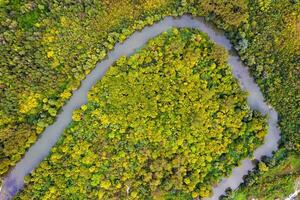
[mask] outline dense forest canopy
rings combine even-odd
[[[45,128],[51,124],[64,102],[68,100],[83,78],[93,69],[97,61],[103,59],[108,51],[113,48],[116,42],[121,42],[133,32],[162,19],[165,16],[179,16],[185,13],[190,13],[195,16],[205,16],[207,20],[212,22],[225,31],[237,50],[242,59],[248,66],[263,92],[266,99],[280,114],[280,126],[282,134],[281,148],[287,156],[292,152],[299,156],[300,144],[300,37],[300,4],[299,0],[159,0],[88,0],[84,1],[56,0],[1,0],[0,5],[0,153],[0,173],[3,177],[13,165],[21,159],[27,149],[34,143]],[[282,161],[286,158],[278,156]]]
[[[228,197],[225,199],[234,199],[238,200],[251,199],[285,199],[291,194],[300,189],[300,163],[299,156],[293,152],[288,155],[281,150],[272,158],[267,158],[263,159],[263,162],[260,162],[254,172],[245,178],[245,182],[244,182],[239,190],[235,191],[228,191]]]
[[[249,155],[263,140],[266,130],[266,120],[250,109],[246,102],[246,94],[241,91],[237,82],[232,75],[230,67],[226,64],[227,56],[225,50],[211,42],[207,36],[196,30],[174,28],[149,41],[146,46],[128,58],[122,57],[112,66],[101,80],[93,87],[88,96],[88,103],[73,113],[73,121],[51,153],[28,178],[27,186],[18,198],[23,199],[32,198],[67,199],[77,198],[86,199],[123,199],[127,198],[140,199],[161,199],[172,194],[185,193],[193,198],[209,196],[212,185],[218,182],[220,178],[229,174],[242,158]]]
[[[134,31],[162,17],[162,13],[166,11],[170,14],[174,6],[169,7],[169,2],[151,1],[145,2],[117,1],[82,1],[77,3],[69,1],[1,1],[1,13],[0,17],[1,25],[0,48],[1,54],[0,60],[1,64],[0,73],[0,109],[0,173],[3,174],[22,157],[29,146],[34,143],[41,132],[52,123],[63,103],[71,97],[72,91],[79,87],[80,82],[94,67],[96,62],[104,58],[108,50],[112,49],[115,43],[123,40]]]

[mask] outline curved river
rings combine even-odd
[[[173,27],[180,27],[195,28],[208,34],[213,41],[219,45],[223,46],[230,52],[229,61],[233,74],[238,81],[242,89],[249,93],[247,100],[249,105],[252,109],[260,112],[264,115],[268,115],[268,122],[269,126],[268,133],[265,137],[264,144],[255,150],[254,154],[254,158],[259,160],[264,155],[271,156],[273,151],[277,150],[280,137],[280,131],[277,126],[278,116],[277,112],[265,103],[263,96],[258,86],[250,75],[246,66],[242,63],[237,55],[234,55],[231,43],[225,36],[223,32],[217,30],[212,26],[204,22],[203,18],[193,18],[188,15],[185,15],[179,18],[166,17],[161,21],[149,27],[145,27],[141,32],[136,32],[132,35],[123,43],[115,45],[115,49],[108,53],[108,57],[104,60],[96,65],[96,68],[82,81],[79,89],[73,92],[73,96],[63,107],[55,122],[44,131],[38,140],[28,151],[23,158],[15,167],[4,180],[1,189],[0,199],[10,199],[24,186],[24,177],[28,174],[48,155],[50,150],[55,144],[61,134],[71,121],[72,112],[87,102],[87,93],[91,88],[105,73],[108,68],[122,55],[128,56],[134,53],[136,49],[141,48],[148,40]],[[234,168],[230,177],[224,178],[213,189],[213,196],[209,199],[217,199],[220,195],[224,194],[226,188],[230,187],[235,190],[243,181],[242,177],[247,174],[249,170],[252,170],[254,166],[250,159],[243,159],[239,167]]]

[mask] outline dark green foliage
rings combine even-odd
[[[246,178],[244,183],[239,190],[232,192],[228,195],[226,199],[238,200],[258,198],[261,199],[284,199],[295,191],[300,189],[300,162],[299,155],[292,153],[288,153],[281,150],[274,156],[275,157],[259,163],[257,169]]]
[[[267,101],[271,105],[277,110],[279,114],[281,134],[282,138],[281,143],[281,151],[289,151],[286,157],[282,157],[280,161],[284,164],[292,160],[289,156],[294,154],[299,155],[300,151],[300,58],[300,1],[275,0],[277,1],[251,0],[245,1],[244,5],[248,4],[247,8],[242,6],[246,12],[240,12],[236,15],[242,23],[236,25],[227,20],[230,17],[225,17],[228,4],[232,4],[237,3],[239,6],[243,1],[221,1],[208,0],[211,4],[205,4],[204,1],[199,1],[202,7],[221,6],[214,10],[211,10],[207,19],[216,23],[218,27],[225,29],[231,39],[242,59],[249,67],[256,81],[259,85]],[[281,174],[277,171],[273,170],[272,176],[281,178],[271,180],[263,175],[258,184],[268,182],[263,190],[255,187],[255,181],[261,174],[255,176],[252,186],[248,185],[249,189],[244,189],[244,194],[250,198],[251,194],[255,191],[257,198],[261,199],[269,197],[273,197],[280,193],[286,195],[291,191],[291,185],[295,179],[299,178],[299,173],[293,173],[289,175]],[[285,184],[290,186],[280,188],[275,193],[275,189]],[[240,197],[245,200],[245,195]],[[199,12],[204,12],[201,8]],[[288,179],[288,183],[283,181]]]
[[[248,23],[240,27],[234,38],[234,42],[241,57],[249,67],[257,82],[260,86],[267,100],[280,114],[280,123],[282,135],[282,140],[284,147],[290,150],[299,151],[300,135],[300,84],[300,59],[300,7],[299,3],[292,3],[288,1],[265,2],[261,1],[251,1],[249,15]]]

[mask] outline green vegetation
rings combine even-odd
[[[250,7],[250,15],[248,23],[241,27],[235,38],[236,46],[240,53],[241,57],[250,68],[267,100],[280,114],[280,124],[282,135],[282,142],[285,148],[299,152],[300,148],[300,70],[300,5],[299,1],[287,1],[282,0],[272,3],[269,1],[253,1]]]
[[[243,188],[238,194],[249,197],[253,194],[260,199],[272,199],[276,196],[280,197],[285,196],[292,192],[292,185],[295,179],[299,178],[299,165],[295,165],[294,171],[290,174],[280,173],[281,167],[288,166],[290,162],[295,160],[295,154],[299,164],[300,146],[300,62],[300,2],[296,0],[287,1],[283,0],[270,1],[254,0],[250,0],[248,11],[249,16],[247,22],[236,29],[226,28],[242,59],[249,67],[252,73],[260,87],[266,99],[279,113],[281,134],[282,138],[281,143],[281,150],[275,157],[276,163],[281,163],[279,167],[270,166],[271,170],[264,175],[264,171],[249,177],[255,183]],[[288,151],[286,156],[281,156],[281,151]],[[219,26],[222,27],[223,22],[219,22]],[[269,178],[270,173],[274,179]]]
[[[299,155],[294,154],[286,155],[286,153],[282,151],[279,151],[274,158],[259,163],[257,168],[254,173],[253,173],[245,179],[245,182],[238,191],[232,193],[228,195],[227,199],[241,200],[250,199],[283,199],[287,197],[296,190],[298,183],[298,188],[299,190],[300,176],[300,162]],[[287,156],[287,160],[282,158]]]
[[[172,29],[147,42],[146,46],[128,58],[122,57],[111,67],[103,78],[93,87],[88,96],[88,103],[72,114],[73,121],[51,153],[27,179],[25,188],[16,199],[98,199],[170,199],[175,196],[180,196],[184,199],[209,196],[212,185],[218,182],[221,177],[228,175],[241,159],[251,154],[256,147],[261,144],[266,133],[266,119],[250,109],[246,102],[246,94],[241,91],[238,84],[232,75],[230,67],[226,64],[227,54],[225,50],[211,42],[207,36],[196,30],[188,29]]]
[[[106,54],[118,41],[122,41],[134,31],[142,29],[145,25],[149,25],[165,16],[179,16],[185,13],[191,13],[196,16],[204,16],[220,28],[226,31],[245,63],[247,64],[269,103],[279,112],[282,137],[281,148],[293,152],[299,153],[300,147],[300,56],[300,4],[299,0],[190,0],[106,0],[96,1],[88,0],[82,1],[58,0],[0,0],[0,151],[0,174],[3,175],[20,160],[28,147],[35,142],[38,136],[46,127],[52,123],[58,111],[71,95],[72,91],[78,87],[81,81],[94,67],[96,62],[104,58]],[[282,159],[289,160],[288,156]]]
[[[25,0],[21,1],[17,0],[11,1],[1,0],[0,5],[0,21],[1,25],[0,32],[0,110],[0,174],[4,174],[21,159],[28,147],[35,142],[41,132],[53,122],[55,116],[66,100],[70,98],[73,90],[77,89],[82,79],[93,69],[97,62],[105,57],[107,51],[113,48],[116,42],[122,41],[134,31],[142,28],[146,25],[161,19],[162,15],[171,15],[174,9],[176,13],[176,2],[165,0],[137,1],[127,0],[82,1],[75,3],[69,0],[61,1],[46,1],[42,0],[34,1]]]
[[[1,53],[0,58],[0,162],[0,175],[4,174],[21,159],[28,147],[35,142],[41,132],[52,123],[61,106],[70,98],[73,90],[77,89],[81,81],[94,67],[96,62],[104,58],[107,52],[112,49],[116,42],[121,42],[134,31],[142,29],[145,25],[149,25],[165,16],[178,16],[190,10],[196,15],[198,2],[175,0],[124,0],[82,1],[75,3],[67,0],[59,1],[1,0],[0,5],[0,49]]]

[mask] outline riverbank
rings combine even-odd
[[[112,52],[110,52],[105,60],[99,63],[93,71],[83,80],[80,88],[74,92],[69,102],[62,108],[62,112],[58,115],[55,123],[47,128],[39,139],[29,150],[24,157],[16,166],[5,179],[1,196],[4,199],[10,199],[17,191],[23,187],[23,182],[24,176],[31,172],[48,153],[70,122],[73,110],[74,110],[87,102],[87,93],[90,89],[105,73],[108,68],[122,55],[131,55],[137,49],[144,45],[149,39],[154,37],[172,27],[181,27],[196,28],[208,34],[211,39],[219,45],[224,46],[227,50],[232,51],[232,47],[229,41],[222,32],[216,30],[211,26],[207,24],[200,18],[192,19],[190,16],[186,15],[176,19],[168,17],[150,27],[146,27],[140,32],[136,32],[121,44],[117,44]],[[260,112],[264,115],[267,115],[269,119],[269,129],[268,134],[265,138],[265,143],[254,152],[254,158],[259,159],[264,155],[271,156],[273,151],[277,150],[277,143],[280,139],[279,130],[277,126],[277,113],[264,102],[264,98],[258,87],[250,76],[246,66],[239,60],[238,56],[231,54],[229,58],[229,63],[232,67],[233,74],[238,81],[243,90],[249,92],[248,103],[251,108]],[[242,178],[246,173],[253,168],[250,159],[244,159],[239,167],[234,169],[232,175],[228,178],[223,179],[219,185],[214,188],[214,194],[211,199],[215,199],[223,193],[228,186],[234,189],[242,182]]]

